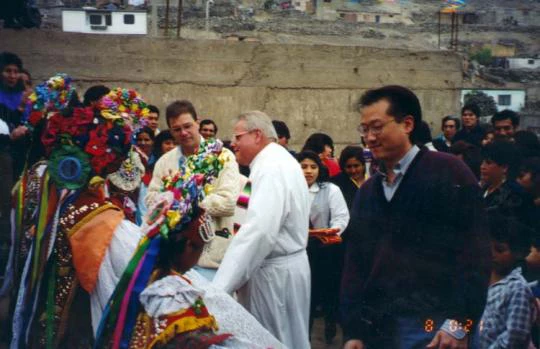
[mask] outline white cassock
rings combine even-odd
[[[250,165],[252,189],[245,221],[231,243],[214,279],[214,285],[230,293],[238,290],[239,302],[271,333],[290,349],[310,349],[309,336],[309,317],[311,276],[306,250],[308,236],[310,203],[307,185],[299,164],[286,149],[272,142],[264,148],[254,159]]]

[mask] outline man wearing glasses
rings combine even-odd
[[[483,237],[479,228],[482,216],[478,184],[472,172],[456,158],[448,154],[421,149],[415,146],[417,127],[421,122],[422,114],[419,100],[413,92],[401,86],[387,86],[364,93],[360,100],[361,116],[360,132],[373,155],[380,162],[380,171],[366,181],[356,194],[351,213],[351,220],[342,285],[342,321],[346,349],[383,348],[459,348],[468,348],[469,331],[473,328],[483,309],[489,268],[487,238]]]
[[[252,111],[240,115],[235,125],[232,143],[238,162],[245,166],[249,165],[251,170],[250,179],[252,187],[245,221],[232,241],[227,251],[214,280],[215,285],[229,293],[237,291],[239,302],[271,333],[290,349],[310,349],[309,342],[310,268],[306,251],[308,236],[310,206],[308,189],[300,165],[285,148],[272,141],[278,137],[269,117],[262,112]]]
[[[197,113],[191,102],[184,100],[172,102],[166,109],[166,121],[172,135],[178,146],[165,154],[156,162],[147,195],[145,200],[147,207],[151,207],[154,199],[158,193],[162,191],[163,177],[176,173],[184,164],[185,157],[196,154],[203,139],[199,131],[199,125],[197,121]],[[228,159],[213,184],[213,191],[201,201],[200,206],[211,216],[213,227],[218,231],[233,231],[233,217],[239,192],[240,176],[237,163],[231,151],[223,147],[220,152],[225,152],[224,157]],[[211,280],[217,269],[232,235],[219,234],[206,248],[198,265],[203,268],[201,272],[206,278]]]

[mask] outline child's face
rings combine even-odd
[[[495,271],[502,272],[509,272],[515,264],[516,260],[514,255],[510,249],[508,244],[506,243],[495,241],[491,241],[492,260],[492,264]]]

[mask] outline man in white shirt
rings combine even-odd
[[[309,205],[309,195],[303,174],[297,161],[285,149],[270,140],[278,138],[270,119],[266,114],[258,111],[251,111],[239,116],[235,125],[232,142],[238,162],[242,165],[249,165],[251,170],[250,178],[252,189],[245,221],[230,245],[214,279],[214,284],[230,293],[239,290],[238,299],[261,323],[268,330],[289,348],[299,349],[310,348],[308,331],[309,323],[310,283],[310,272],[306,249],[308,237]]]

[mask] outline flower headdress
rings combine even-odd
[[[72,78],[66,74],[62,73],[58,73],[44,82],[35,87],[34,91],[27,97],[25,112],[22,120],[30,125],[35,127],[40,120],[47,117],[49,112],[55,112],[64,110],[66,108],[73,97],[75,90],[74,86],[72,86]]]
[[[51,78],[43,84],[39,85],[31,96],[43,96],[30,105],[35,114],[31,113],[28,121],[31,126],[35,126],[44,118],[48,119],[46,125],[40,137],[51,164],[50,169],[52,178],[60,188],[78,189],[86,184],[92,175],[104,177],[113,172],[117,171],[131,149],[131,136],[138,126],[145,124],[144,118],[147,113],[146,104],[136,91],[117,88],[102,98],[102,102],[97,108],[76,106],[72,108],[67,108],[66,98],[73,96],[75,89],[71,87],[71,78],[64,74],[60,74]],[[43,93],[43,86],[47,86],[52,92],[47,94]],[[117,112],[118,117],[111,117],[113,110]],[[70,161],[64,161],[67,157]]]
[[[124,124],[131,128],[132,132],[136,133],[141,128],[147,125],[146,118],[149,112],[147,105],[136,91],[132,89],[127,89],[117,88],[110,91],[108,94],[101,98],[98,108],[101,114],[105,119],[112,120],[123,120]]]

